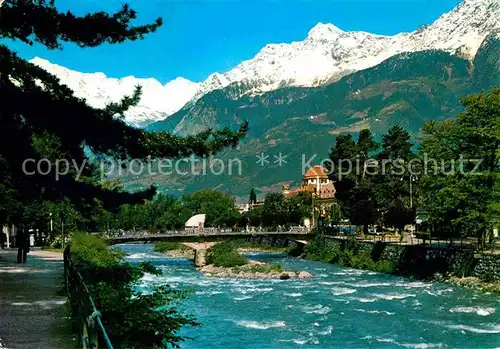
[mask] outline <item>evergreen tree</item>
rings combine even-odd
[[[417,156],[412,151],[413,144],[410,142],[411,136],[407,131],[398,126],[393,126],[382,138],[382,148],[380,153],[377,157],[382,170],[380,174],[372,178],[379,208],[379,212],[384,225],[394,227],[402,231],[407,224],[411,224],[415,218],[415,210],[414,203],[416,203],[418,195],[418,176],[412,174],[412,170],[418,170],[417,168],[409,169],[409,161]]]
[[[339,201],[343,216],[348,217],[353,225],[363,225],[365,233],[368,233],[368,226],[376,222],[377,216],[377,205],[371,176],[365,176],[365,170],[369,163],[369,158],[370,154],[378,149],[379,145],[374,139],[370,131],[366,129],[360,132],[357,143],[354,140],[350,134],[339,135],[334,146],[330,152],[330,160],[335,167],[330,172],[330,177],[335,183],[336,197]]]
[[[256,204],[257,202],[257,196],[254,188],[252,188],[250,193],[249,202],[251,204]]]
[[[139,202],[154,195],[154,187],[139,193],[132,194],[77,180],[73,171],[57,180],[52,176],[26,175],[23,170],[23,164],[26,159],[39,160],[46,157],[53,165],[56,158],[63,158],[81,165],[87,158],[83,149],[89,150],[97,157],[105,156],[122,159],[154,157],[181,157],[212,154],[225,147],[235,146],[240,138],[246,134],[247,126],[246,122],[236,131],[226,128],[218,130],[209,130],[182,139],[167,132],[151,133],[131,127],[124,122],[123,115],[128,108],[137,104],[140,99],[142,88],[138,87],[118,103],[111,103],[103,108],[95,108],[88,105],[85,100],[74,96],[72,91],[53,75],[23,59],[5,45],[0,45],[0,84],[2,100],[0,107],[0,172],[9,180],[9,184],[0,183],[0,190],[11,193],[1,195],[14,204],[0,204],[0,219],[14,221],[21,220],[23,203],[39,200],[53,201],[68,198],[77,206],[89,205],[97,197],[105,208],[115,208],[122,204]],[[142,39],[162,25],[162,19],[158,18],[151,24],[137,26],[131,25],[137,13],[126,4],[114,14],[100,12],[79,16],[69,12],[59,12],[53,1],[39,0],[6,0],[0,8],[0,38],[20,41],[28,45],[38,42],[49,49],[62,49],[65,42],[73,43],[81,47],[95,47],[105,43],[114,44]],[[86,168],[86,175],[91,176],[92,168]]]

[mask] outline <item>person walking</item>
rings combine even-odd
[[[16,245],[18,249],[17,259],[17,263],[26,263],[27,254],[29,253],[30,247],[29,235],[22,230],[20,228],[17,232],[16,237]]]

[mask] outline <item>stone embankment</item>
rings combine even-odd
[[[449,283],[481,291],[500,294],[500,255],[488,252],[482,253],[475,253],[470,250],[445,247],[437,248],[433,246],[409,245],[400,245],[381,242],[372,242],[346,241],[326,237],[320,242],[334,249],[343,249],[355,250],[359,253],[365,254],[374,260],[389,260],[397,266],[397,274]]]

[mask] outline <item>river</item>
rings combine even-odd
[[[500,298],[449,285],[424,282],[377,273],[346,268],[330,264],[308,261],[275,254],[249,254],[250,259],[278,262],[288,269],[311,272],[316,277],[309,279],[270,280],[224,279],[204,276],[195,270],[190,260],[167,258],[161,254],[153,252],[153,245],[121,245],[131,261],[149,260],[163,271],[162,277],[146,275],[139,286],[142,290],[149,290],[152,286],[166,283],[177,289],[192,289],[196,291],[184,305],[185,311],[194,314],[204,326],[197,328],[183,330],[181,334],[195,338],[182,344],[183,348],[203,349],[224,348],[229,349],[304,348],[500,348]]]

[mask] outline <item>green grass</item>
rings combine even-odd
[[[64,252],[64,249],[62,248],[57,248],[49,246],[42,246],[41,249],[42,251],[46,251],[62,253]]]

